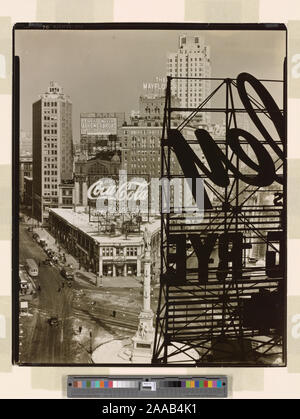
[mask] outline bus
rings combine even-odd
[[[29,275],[34,277],[37,276],[38,276],[38,267],[34,259],[27,259],[26,262],[26,269]]]
[[[21,268],[20,267],[19,274],[19,283],[20,293],[23,295],[32,294],[34,293],[34,289],[31,281],[26,271]]]

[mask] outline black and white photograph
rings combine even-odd
[[[210,28],[187,24],[103,24],[96,28],[91,25],[49,25],[46,29],[21,24],[14,29],[14,134],[18,144],[15,168],[17,180],[14,236],[15,362],[22,365],[219,366],[286,366],[286,360],[286,61],[286,31],[284,25],[271,26],[246,25],[244,29],[221,25]]]

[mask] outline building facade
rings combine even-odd
[[[140,125],[142,126],[128,126],[120,128],[120,139],[122,158],[121,157],[122,164],[122,168],[127,171],[128,174],[147,175],[154,177],[160,177],[160,152],[161,128],[162,127],[149,124],[151,126]]]
[[[35,217],[42,223],[47,223],[49,212],[49,208],[58,206],[59,202],[59,185],[65,182],[69,182],[73,176],[73,151],[72,128],[72,104],[69,98],[63,93],[63,89],[55,82],[50,82],[50,85],[46,93],[42,94],[40,99],[33,104],[33,212]]]
[[[96,274],[100,277],[110,277],[114,278],[130,276],[142,277],[143,271],[143,262],[144,246],[143,231],[146,225],[151,237],[151,252],[153,264],[153,280],[157,279],[154,275],[159,275],[160,223],[160,219],[154,219],[150,222],[142,226],[140,232],[125,235],[117,229],[112,233],[110,228],[110,233],[99,232],[98,225],[89,221],[89,217],[84,208],[78,208],[76,212],[70,209],[57,208],[50,210],[49,221],[49,226],[51,233],[67,250],[71,254],[77,259],[82,267]]]
[[[88,206],[87,192],[92,183],[96,182],[101,176],[106,177],[113,176],[117,176],[121,167],[120,155],[118,153],[114,153],[110,159],[111,160],[104,160],[100,157],[94,157],[89,159],[82,155],[77,159],[75,163],[74,182],[74,205],[83,206]]]
[[[32,164],[33,166],[32,160],[32,156],[22,156],[21,154],[19,161],[19,181],[20,203],[24,203],[25,185],[25,178],[32,178]]]
[[[157,126],[158,125],[160,126],[163,124],[161,124],[163,120],[165,103],[165,97],[163,96],[151,97],[144,96],[140,96],[139,103],[139,115],[141,119],[146,120],[150,120],[158,122]]]
[[[179,49],[175,52],[169,52],[167,58],[167,76],[178,77],[178,79],[173,79],[171,83],[171,90],[172,94],[180,99],[180,106],[183,108],[193,108],[198,107],[211,92],[211,81],[207,80],[199,80],[199,78],[211,78],[210,50],[209,46],[205,45],[203,38],[196,36],[189,36],[183,35],[179,37]],[[203,123],[210,123],[210,113],[199,113],[199,121]],[[187,81],[187,77],[192,78]],[[209,102],[206,106],[209,107]]]
[[[32,211],[32,177],[29,177],[25,176],[24,179],[24,189],[23,202],[22,202],[26,207],[30,207]]]

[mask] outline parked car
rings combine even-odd
[[[68,280],[73,280],[74,278],[74,274],[73,269],[72,269],[68,267],[64,267],[60,272],[63,277]]]
[[[46,258],[43,262],[43,264],[52,266],[52,264],[53,264],[51,259],[50,258]]]
[[[49,318],[48,317],[48,322],[50,326],[57,327],[59,324],[59,320],[57,316],[53,316]]]
[[[40,242],[40,244],[43,248],[47,245],[47,241],[44,239],[40,239],[39,244]]]
[[[52,258],[54,256],[55,252],[51,249],[47,249],[46,252],[46,254],[50,257],[48,258]]]

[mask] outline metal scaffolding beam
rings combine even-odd
[[[275,181],[269,186],[248,186],[234,173],[228,173],[229,184],[222,188],[218,187],[203,173],[199,173],[212,203],[212,208],[204,210],[203,220],[194,223],[186,223],[188,212],[179,214],[172,210],[168,213],[161,212],[161,277],[159,298],[156,319],[156,330],[152,363],[156,365],[188,364],[205,366],[216,365],[271,365],[276,357],[285,363],[284,321],[286,278],[275,269],[268,271],[267,259],[274,253],[277,261],[279,257],[286,273],[286,171],[285,161],[275,161],[276,174],[284,179],[283,185]],[[238,100],[236,79],[211,79],[218,85],[198,107],[172,107],[172,83],[176,78],[168,77],[166,90],[165,107],[161,146],[161,177],[170,180],[184,177],[183,173],[175,173],[172,162],[176,156],[168,138],[171,129],[175,128],[174,121],[179,118],[178,132],[188,127],[199,128],[198,114],[207,112],[225,115],[225,138],[214,140],[228,160],[234,164],[238,171],[244,168],[244,162],[229,148],[228,133],[231,128],[239,128],[236,114],[248,112]],[[199,274],[205,269],[199,265],[193,245],[187,250],[185,277],[177,278],[176,273],[174,235],[186,235],[187,241],[191,235],[197,235],[202,242],[212,235],[225,238],[230,234],[242,234],[241,263],[240,269],[226,269],[220,265],[220,251],[217,245],[213,247],[207,269],[207,281],[200,280]],[[268,108],[253,96],[248,95],[254,113],[260,118],[269,118]],[[279,109],[286,123],[285,99]],[[265,80],[270,84],[282,83],[285,98],[285,83],[280,80]],[[285,145],[275,137],[274,142],[285,153]],[[283,194],[280,202],[271,202],[276,193]],[[199,141],[188,139],[186,143],[199,145]],[[161,206],[166,197],[162,187]],[[218,106],[211,105],[218,94]],[[239,144],[246,147],[247,142],[241,139]],[[279,236],[284,239],[279,247]],[[262,137],[260,144],[267,144]],[[223,107],[219,104],[222,97]],[[181,78],[187,82],[190,78]],[[257,316],[262,318],[259,323]]]

